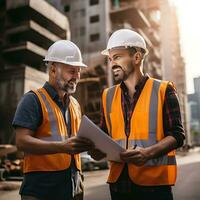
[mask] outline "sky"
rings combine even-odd
[[[195,77],[199,77],[200,75],[200,19],[200,0],[172,0],[176,7],[177,7],[177,11],[178,15],[180,31],[182,55],[185,61],[186,67],[186,77],[187,93],[192,93],[194,92],[193,79]]]

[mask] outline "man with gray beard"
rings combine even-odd
[[[21,200],[60,200],[83,199],[83,187],[81,177],[81,166],[79,153],[93,149],[93,143],[87,139],[78,137],[76,135],[81,119],[81,113],[79,104],[71,95],[76,91],[76,87],[80,77],[81,68],[86,67],[82,60],[81,52],[75,44],[67,40],[60,40],[51,45],[44,60],[47,66],[49,76],[49,80],[45,83],[43,87],[29,92],[24,95],[19,103],[14,117],[13,124],[16,131],[16,144],[19,150],[24,151],[24,179],[20,190]]]

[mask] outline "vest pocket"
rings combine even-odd
[[[141,140],[147,140],[148,138],[148,113],[140,111],[134,111],[131,121],[131,132],[130,139]]]
[[[110,113],[110,118],[111,126],[110,128],[113,139],[121,139],[123,137],[124,129],[124,121],[123,117],[119,117],[121,116],[117,113],[115,112],[111,112],[113,113]]]

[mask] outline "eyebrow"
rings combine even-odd
[[[111,60],[112,58],[116,58],[115,57],[120,55],[120,53],[118,53],[114,54],[111,58],[109,55],[108,59]]]
[[[116,56],[120,56],[124,54],[122,53],[117,53],[113,55],[112,58],[115,58]]]
[[[78,70],[77,71],[81,71],[80,67],[79,70],[75,69],[77,68],[72,67],[68,67],[70,68],[66,68],[70,71],[75,71]]]

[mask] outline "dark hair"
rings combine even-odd
[[[130,55],[133,55],[137,52],[141,52],[142,54],[142,58],[144,58],[145,53],[146,53],[144,49],[137,47],[128,47],[128,52],[129,50]]]

